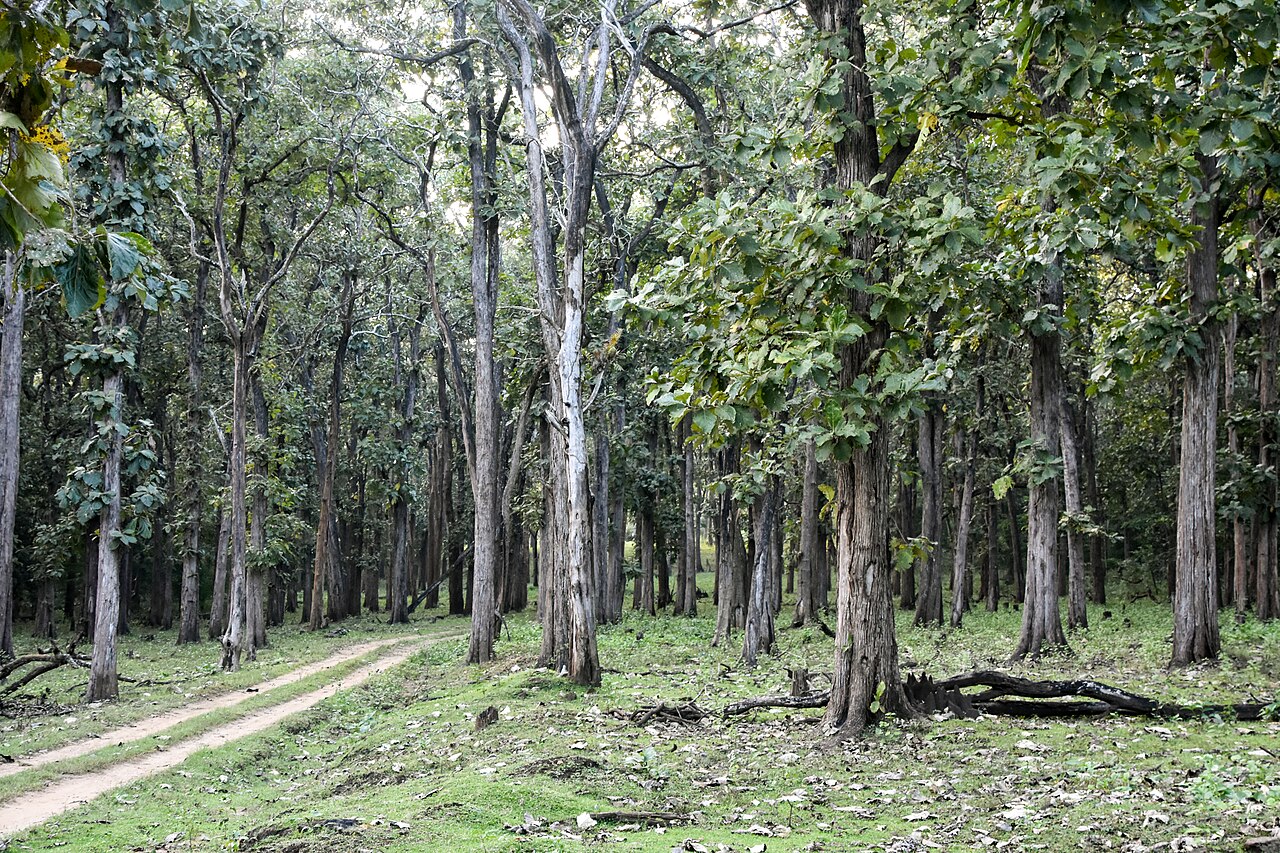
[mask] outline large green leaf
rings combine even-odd
[[[130,277],[138,270],[141,263],[142,252],[137,244],[126,234],[107,232],[105,236],[105,243],[108,259],[109,274],[112,280],[119,281]]]
[[[69,259],[53,267],[54,276],[62,287],[64,301],[69,315],[74,318],[98,307],[105,298],[105,286],[93,251],[84,245],[75,245]]]

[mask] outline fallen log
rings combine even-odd
[[[654,721],[665,722],[675,722],[685,724],[696,724],[708,715],[706,711],[698,706],[694,701],[681,704],[669,704],[661,702],[654,706],[637,709],[627,717],[638,726],[644,726]]]
[[[746,699],[731,704],[723,710],[723,716],[731,716],[745,713],[751,710],[770,707],[801,709],[825,707],[830,699],[830,690],[801,696],[769,696]]]

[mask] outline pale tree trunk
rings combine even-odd
[[[611,124],[597,136],[595,126],[610,67],[610,48],[614,33],[605,14],[595,36],[595,70],[583,69],[594,81],[582,89],[591,99],[580,106],[573,86],[564,75],[554,41],[545,24],[527,0],[507,0],[499,8],[504,34],[516,49],[520,59],[521,95],[527,141],[534,265],[545,343],[554,363],[552,387],[559,392],[551,410],[563,435],[563,458],[553,450],[552,468],[562,468],[565,527],[560,529],[564,540],[569,645],[565,670],[572,681],[586,685],[599,684],[601,675],[596,642],[594,578],[589,560],[591,532],[588,477],[587,441],[581,392],[585,291],[586,232],[598,152],[616,129],[640,64],[634,60]],[[555,270],[533,81],[532,59],[527,44],[504,13],[509,5],[529,30],[543,70],[549,80],[551,105],[556,118],[564,161],[564,276],[557,295]],[[643,55],[644,44],[638,45],[634,55]]]
[[[107,496],[107,502],[99,516],[99,526],[94,641],[86,701],[98,701],[116,698],[118,694],[117,645],[121,599],[121,549],[117,548],[115,534],[121,527],[122,494],[121,467],[123,452],[123,437],[115,426],[123,421],[123,374],[117,370],[108,374],[103,382],[103,394],[107,408],[100,423],[99,434],[108,434],[106,452],[103,459],[103,491]],[[123,307],[113,311],[112,323],[118,328],[126,323]]]
[[[974,496],[976,476],[977,432],[975,428],[967,433],[964,454],[964,475],[961,490],[951,577],[952,593],[950,613],[950,624],[954,629],[961,626],[964,613],[970,608],[969,595],[971,588],[971,573],[968,556],[974,507]]]
[[[121,605],[120,592],[120,552],[116,547],[116,534],[121,526],[123,437],[119,428],[123,423],[124,373],[117,367],[104,377],[102,390],[106,409],[99,427],[99,436],[106,434],[107,449],[102,462],[102,490],[108,499],[99,516],[99,535],[98,582],[96,591],[94,643],[87,694],[88,702],[118,697],[118,678],[116,657]],[[122,189],[127,177],[123,139],[116,139],[117,147],[107,155],[108,176],[112,187]],[[123,82],[107,83],[105,94],[105,116],[121,119],[124,109]],[[98,313],[103,321],[109,321],[113,329],[123,329],[127,323],[127,313],[122,303],[108,314],[104,308]],[[119,35],[123,24],[118,12],[108,3],[106,14],[109,29]],[[117,128],[112,135],[122,132]],[[123,293],[116,298],[123,300]]]
[[[1075,415],[1065,392],[1060,402],[1060,445],[1063,461],[1063,472],[1067,515],[1068,577],[1068,628],[1087,628],[1085,544],[1087,536],[1078,527],[1085,518],[1084,506],[1081,492],[1080,447]]]
[[[818,468],[815,443],[810,441],[805,444],[801,501],[797,596],[792,626],[799,627],[809,624],[817,618],[819,581],[816,575],[816,566],[819,560],[818,550],[826,547],[819,531],[818,498]]]
[[[921,586],[917,599],[914,620],[916,626],[942,625],[943,609],[941,557],[942,503],[943,414],[936,400],[928,400],[919,419],[918,454],[923,492],[921,534],[927,541],[928,553],[922,561]]]
[[[20,451],[19,411],[22,391],[21,380],[23,332],[26,294],[19,279],[18,260],[13,253],[5,251],[3,279],[0,283],[4,300],[3,335],[0,345],[0,657],[13,657],[12,627],[13,623],[13,558]]]
[[[1175,667],[1218,657],[1220,648],[1216,575],[1215,499],[1219,365],[1218,322],[1211,313],[1218,294],[1220,201],[1215,190],[1207,186],[1218,178],[1217,158],[1198,154],[1207,199],[1193,211],[1191,221],[1198,245],[1187,254],[1186,271],[1192,321],[1199,324],[1203,350],[1187,359],[1184,385],[1177,513],[1173,646],[1172,663]]]
[[[246,571],[248,514],[246,505],[247,477],[246,435],[249,404],[249,375],[252,343],[249,338],[253,331],[242,327],[233,334],[233,383],[228,497],[230,506],[227,512],[230,542],[229,556],[229,585],[226,627],[221,639],[222,651],[221,668],[232,672],[239,669],[242,656],[247,650],[249,639],[246,635]]]
[[[775,623],[772,602],[772,581],[770,569],[774,552],[773,541],[778,484],[772,476],[759,502],[756,523],[756,551],[751,580],[744,634],[743,659],[748,667],[755,667],[759,654],[772,652],[775,642]]]

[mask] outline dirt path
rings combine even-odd
[[[406,638],[394,638],[363,643],[331,656],[299,668],[248,689],[234,691],[197,701],[180,709],[152,717],[105,733],[80,740],[59,748],[19,758],[15,762],[0,765],[0,779],[26,770],[82,756],[113,745],[120,745],[154,736],[173,726],[212,711],[233,707],[259,694],[293,683],[322,671],[390,645],[405,642]]]
[[[29,829],[54,816],[77,807],[103,794],[178,765],[199,750],[221,746],[267,729],[291,715],[306,710],[343,689],[350,689],[402,662],[424,645],[402,639],[367,643],[261,685],[260,691],[281,686],[378,648],[394,644],[404,644],[392,652],[349,673],[334,683],[248,715],[176,744],[90,773],[60,778],[39,789],[16,797],[0,805],[0,835],[9,835]],[[124,732],[133,740],[155,734],[170,726],[214,709],[234,706],[248,697],[237,694],[208,701],[184,710],[142,722],[137,726],[104,735],[106,741]],[[101,739],[77,744],[31,758],[59,755],[39,762],[44,764],[104,748]],[[428,640],[427,644],[452,637],[445,636]]]

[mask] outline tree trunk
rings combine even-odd
[[[1260,248],[1275,239],[1274,231],[1264,225],[1263,212],[1259,209],[1253,224],[1261,321],[1257,374],[1259,421],[1258,444],[1258,470],[1274,472],[1280,448],[1280,397],[1277,393],[1277,354],[1280,349],[1280,294],[1274,260],[1265,259]],[[1280,619],[1280,577],[1278,573],[1278,557],[1280,550],[1280,479],[1272,473],[1269,492],[1265,488],[1254,525],[1255,585],[1255,613],[1260,620]],[[1263,200],[1259,197],[1255,204],[1260,208]]]
[[[557,288],[551,230],[534,91],[532,58],[525,43],[503,12],[500,22],[519,55],[521,100],[524,117],[531,205],[531,235],[544,344],[553,361],[551,412],[564,436],[550,444],[552,468],[563,470],[563,481],[552,480],[562,491],[565,526],[555,529],[565,551],[564,615],[568,617],[568,644],[565,668],[569,679],[583,685],[599,685],[601,673],[597,650],[594,583],[589,557],[591,531],[588,480],[587,438],[581,392],[585,291],[586,227],[592,196],[597,151],[592,129],[584,128],[573,89],[563,74],[553,39],[535,10],[525,0],[512,0],[511,5],[534,35],[533,42],[544,71],[551,80],[551,103],[557,120],[564,166],[564,282]],[[601,27],[599,48],[607,53],[610,31]]]
[[[217,518],[218,538],[215,548],[213,586],[211,596],[209,635],[210,639],[220,638],[226,628],[228,596],[228,566],[230,535],[230,513],[220,507]]]
[[[686,416],[682,423],[682,442],[683,454],[682,477],[683,511],[683,571],[680,583],[680,601],[677,614],[692,617],[697,615],[697,575],[701,561],[695,481],[696,467],[695,449],[691,439],[691,416]]]
[[[1087,628],[1085,546],[1086,534],[1078,528],[1086,519],[1081,491],[1080,448],[1075,415],[1065,392],[1060,402],[1060,446],[1063,459],[1063,472],[1068,523],[1067,530],[1068,569],[1067,573],[1068,627],[1075,629]]]
[[[323,458],[317,458],[317,473],[320,478],[320,505],[315,542],[309,629],[315,632],[324,625],[325,605],[325,580],[330,580],[328,612],[330,616],[343,615],[345,590],[334,588],[332,579],[338,555],[333,549],[336,530],[334,498],[338,450],[341,438],[341,400],[345,358],[353,328],[355,274],[344,270],[342,277],[340,332],[335,348],[329,391],[327,430]]]
[[[927,541],[927,554],[922,561],[921,588],[917,599],[914,620],[916,626],[942,625],[943,618],[941,556],[942,516],[943,502],[942,498],[943,416],[939,405],[933,400],[927,402],[919,421],[918,450],[923,494],[921,534]]]
[[[494,176],[497,130],[491,83],[478,83],[468,54],[463,54],[459,66],[466,94],[468,158],[471,182],[472,218],[470,272],[475,325],[474,350],[474,432],[470,454],[474,518],[473,568],[471,582],[471,626],[467,663],[483,663],[493,659],[494,636],[497,623],[498,544],[500,540],[499,455],[501,432],[496,364],[494,358],[494,330],[498,283],[498,223]],[[454,5],[454,37],[460,40],[466,37],[466,2]]]
[[[1216,583],[1215,522],[1216,448],[1219,367],[1218,322],[1211,312],[1218,295],[1218,233],[1220,218],[1218,195],[1208,185],[1217,179],[1217,158],[1197,154],[1207,197],[1193,212],[1191,221],[1199,244],[1187,254],[1186,271],[1192,321],[1199,324],[1203,350],[1187,358],[1183,400],[1177,513],[1173,644],[1172,665],[1179,666],[1218,657],[1220,647]]]
[[[772,652],[775,642],[774,610],[772,606],[772,582],[770,569],[774,550],[772,546],[778,485],[776,478],[771,477],[758,504],[755,535],[756,551],[752,573],[744,636],[743,658],[747,667],[755,667],[759,654]]]
[[[969,597],[971,590],[971,572],[968,565],[969,542],[972,522],[976,474],[977,430],[971,430],[967,435],[964,454],[964,474],[961,492],[951,579],[952,595],[950,614],[950,624],[954,629],[961,626],[963,615],[969,608]]]
[[[121,524],[122,495],[121,468],[123,452],[123,437],[116,426],[123,423],[123,373],[117,370],[108,374],[103,382],[103,396],[107,408],[100,423],[99,434],[108,435],[106,452],[103,461],[103,493],[109,497],[99,516],[97,580],[93,650],[86,701],[100,701],[118,697],[117,644],[121,606],[121,550],[117,548],[115,535]],[[123,308],[113,311],[112,321],[115,327],[123,327],[126,321]]]
[[[271,475],[268,454],[269,427],[267,407],[260,377],[255,369],[250,378],[253,403],[255,431],[257,439],[256,457],[253,464],[255,473],[250,531],[250,551],[252,556],[246,575],[246,631],[250,639],[249,660],[256,660],[256,649],[267,647],[266,622],[266,573],[268,569],[264,562],[266,551],[266,527],[270,511],[268,492],[268,480]]]
[[[713,646],[729,640],[734,629],[744,626],[746,602],[742,597],[747,578],[746,569],[747,558],[740,527],[741,509],[731,490],[727,489],[720,495],[720,506],[717,515],[718,538],[717,561],[717,618]],[[740,460],[740,441],[735,438],[720,452],[722,473],[728,477],[738,473]]]
[[[229,596],[226,628],[221,640],[222,648],[221,668],[230,671],[238,671],[242,655],[247,651],[250,638],[246,637],[246,597],[247,517],[246,496],[247,474],[246,437],[249,402],[249,372],[253,343],[250,339],[253,330],[241,327],[233,336],[233,381],[229,492],[230,509],[229,516],[230,549]]]
[[[986,535],[987,551],[985,567],[984,595],[985,607],[988,612],[996,612],[999,606],[1000,584],[1000,576],[998,558],[998,508],[997,501],[994,497],[990,497],[987,504],[986,523]]]
[[[819,561],[819,549],[825,550],[826,546],[819,533],[818,490],[818,468],[815,443],[811,441],[805,444],[801,503],[797,598],[792,625],[797,628],[811,623],[817,618],[819,580],[816,576],[816,566]]]
[[[917,521],[921,518],[917,508],[915,479],[900,471],[899,476],[898,503],[901,536],[905,540],[910,540],[916,536]],[[917,595],[916,582],[916,561],[910,560],[903,566],[898,583],[901,610],[911,609],[915,607]]]
[[[19,411],[22,393],[21,385],[23,332],[26,294],[19,279],[16,255],[6,250],[4,254],[4,265],[2,285],[3,307],[3,336],[0,342],[0,657],[14,655],[12,632],[14,610],[13,589],[14,584],[13,559],[20,451]]]
[[[186,516],[183,540],[178,645],[200,642],[200,539],[203,505],[202,482],[204,473],[200,453],[203,416],[201,349],[203,341],[204,309],[210,266],[209,262],[199,262],[188,319],[187,360],[189,387],[186,426],[186,445],[184,449],[185,497]]]

